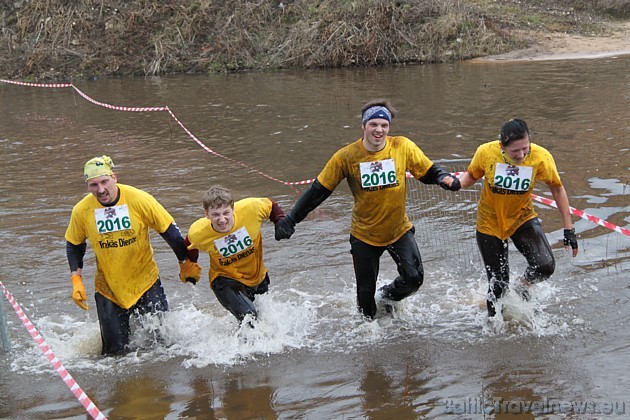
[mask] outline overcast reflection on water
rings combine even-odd
[[[132,107],[167,106],[191,134],[165,112],[123,112],[91,104],[70,88],[48,89],[0,84],[0,147],[5,181],[0,185],[2,281],[78,384],[108,418],[458,418],[502,418],[546,408],[548,417],[563,414],[549,400],[568,402],[568,417],[611,415],[622,419],[630,384],[623,370],[627,364],[630,239],[622,234],[574,216],[581,254],[573,260],[561,245],[562,227],[557,210],[536,203],[558,263],[552,279],[537,286],[531,304],[506,296],[505,324],[499,334],[488,328],[484,305],[486,281],[474,243],[474,190],[451,194],[411,181],[408,208],[424,260],[426,281],[418,293],[397,306],[394,314],[367,323],[357,315],[348,235],[352,200],[345,184],[299,226],[291,241],[275,242],[271,223],[264,224],[265,256],[271,279],[271,292],[255,300],[261,316],[255,329],[239,329],[234,319],[220,307],[205,281],[193,286],[179,282],[177,260],[159,235],[151,236],[171,308],[163,327],[165,342],[156,346],[138,326],[135,352],[120,358],[103,358],[93,298],[90,312],[80,311],[72,301],[63,237],[72,206],[86,193],[81,179],[83,163],[95,155],[108,154],[116,161],[120,181],[148,190],[173,214],[183,232],[202,214],[201,194],[217,182],[232,189],[237,197],[268,196],[289,209],[304,187],[282,184],[313,179],[335,150],[360,137],[359,109],[369,98],[387,96],[399,110],[391,131],[414,139],[428,156],[455,171],[462,170],[478,145],[495,138],[503,121],[517,116],[529,121],[533,140],[551,150],[574,207],[626,229],[630,225],[629,180],[629,57],[589,60],[499,63],[464,63],[401,68],[236,74],[74,82],[79,89],[102,103]],[[0,418],[85,418],[85,410],[50,365],[4,298],[12,351],[1,354]],[[392,262],[383,257],[379,283],[386,283],[397,274]],[[523,258],[513,251],[510,271],[514,277],[524,270]],[[85,279],[94,276],[94,256],[88,249]],[[535,191],[541,197],[551,197],[546,186]],[[592,401],[592,413],[578,403]],[[90,296],[94,285],[85,281]]]

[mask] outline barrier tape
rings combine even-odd
[[[80,90],[73,84],[64,83],[56,84],[23,82],[0,79],[0,82],[22,86],[52,88],[66,88],[71,87],[80,94],[83,98],[92,103],[99,106],[114,110],[132,112],[161,112],[166,111],[188,135],[192,139],[203,149],[208,153],[244,167],[268,179],[275,181],[293,188],[293,186],[311,184],[315,179],[292,182],[284,181],[269,175],[249,165],[237,160],[221,154],[213,150],[207,146],[192,133],[167,106],[161,107],[135,107],[117,106],[104,103],[95,100]],[[584,219],[625,235],[630,237],[630,229],[620,227],[609,222],[592,215],[588,214],[581,210],[570,207],[570,213]],[[532,199],[547,205],[557,208],[555,201],[532,194]],[[408,172],[406,177],[412,177]],[[456,176],[462,172],[453,174]]]
[[[5,296],[11,305],[31,336],[42,352],[47,358],[64,382],[94,420],[106,420],[106,418],[100,411],[67,371],[59,359],[55,355],[52,350],[42,337],[23,311],[18,303],[0,280],[0,286]]]
[[[575,215],[584,219],[602,226],[630,237],[630,229],[624,228],[592,215],[588,214],[581,210],[571,207],[569,207],[571,214]],[[532,194],[532,199],[555,208],[557,208],[557,205],[555,201],[547,198],[542,197]]]

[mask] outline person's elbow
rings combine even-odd
[[[474,178],[468,171],[466,171],[459,177],[459,181],[461,185],[461,188],[466,188],[470,187],[476,183],[478,179]]]

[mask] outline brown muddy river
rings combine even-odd
[[[533,301],[525,304],[507,296],[503,330],[488,329],[484,300],[487,281],[473,240],[476,189],[449,195],[438,188],[412,182],[408,206],[424,261],[425,283],[417,293],[399,305],[393,314],[367,323],[356,313],[354,276],[348,241],[352,200],[345,183],[303,223],[289,241],[275,242],[272,223],[264,224],[265,258],[271,280],[271,292],[255,300],[261,317],[254,329],[239,329],[235,319],[220,306],[205,280],[194,286],[179,282],[177,259],[157,233],[151,236],[171,309],[163,327],[164,343],[152,343],[139,327],[133,338],[138,350],[121,358],[101,358],[99,330],[93,296],[94,257],[88,246],[84,279],[92,308],[86,313],[74,305],[63,236],[74,204],[87,192],[82,180],[83,164],[95,155],[110,154],[117,166],[120,181],[149,191],[171,212],[184,234],[192,222],[203,215],[200,197],[209,186],[219,182],[240,197],[265,196],[277,200],[288,211],[304,186],[285,184],[314,178],[334,151],[361,136],[359,112],[364,102],[375,97],[389,97],[400,112],[390,131],[414,139],[428,156],[455,171],[463,169],[479,144],[495,138],[502,123],[513,116],[527,120],[534,141],[550,149],[574,207],[622,228],[630,226],[630,75],[630,55],[588,60],[450,64],[378,69],[289,72],[80,81],[74,86],[101,104],[129,107],[168,107],[190,134],[165,111],[131,112],[92,104],[72,88],[41,88],[0,83],[0,153],[4,180],[0,185],[0,279],[76,382],[108,419],[370,418],[626,418],[630,412],[630,380],[627,373],[630,351],[630,237],[574,216],[581,253],[574,259],[561,247],[562,227],[558,210],[536,204],[556,257],[556,271],[550,280],[535,287]],[[6,298],[2,297],[11,349],[0,353],[0,419],[76,419],[90,417],[34,341]],[[389,282],[397,273],[392,261],[384,255],[378,284]],[[510,256],[512,278],[520,274],[526,263],[515,250]],[[536,194],[551,197],[544,184]]]

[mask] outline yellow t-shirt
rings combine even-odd
[[[109,207],[101,205],[91,193],[74,206],[68,228],[65,234],[65,239],[74,245],[78,245],[88,240],[95,254],[96,265],[95,290],[124,309],[129,309],[155,282],[160,275],[153,257],[154,252],[149,239],[149,227],[160,233],[165,232],[174,220],[171,216],[153,196],[139,189],[119,183],[120,195],[117,205]]]
[[[317,178],[322,185],[332,191],[345,177],[354,197],[351,234],[362,241],[375,246],[386,246],[396,241],[412,227],[406,211],[406,170],[418,179],[424,176],[433,164],[414,142],[403,136],[388,137],[384,149],[377,152],[369,152],[363,145],[360,139],[337,151],[327,163]]]
[[[247,198],[234,203],[234,227],[228,232],[218,232],[214,230],[209,219],[205,217],[197,220],[191,226],[187,235],[190,242],[189,249],[196,249],[208,253],[210,264],[209,275],[210,285],[219,276],[231,278],[251,287],[255,287],[263,281],[267,272],[263,259],[263,254],[261,228],[262,222],[270,217],[273,203],[267,198]]]
[[[484,177],[483,188],[479,201],[477,219],[477,230],[482,233],[494,236],[504,240],[511,236],[523,223],[537,217],[531,198],[532,191],[537,179],[549,185],[562,185],[553,157],[544,147],[534,144],[530,144],[530,153],[522,164],[516,165],[510,165],[501,152],[500,140],[496,140],[479,146],[468,168],[468,172],[476,179]]]

